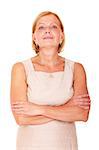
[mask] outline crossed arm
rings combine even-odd
[[[50,121],[56,120],[72,122],[75,121],[87,121],[90,107],[90,99],[88,93],[86,81],[86,75],[84,69],[82,65],[78,63],[75,64],[74,75],[74,94],[72,98],[66,103],[63,105],[57,106],[39,105],[29,102],[27,96],[27,85],[25,71],[23,65],[20,63],[18,63],[14,65],[12,69],[11,82],[11,106],[13,114],[18,125],[26,125],[41,124],[46,123]]]

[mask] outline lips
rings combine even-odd
[[[53,39],[53,37],[49,36],[45,37],[42,39]]]

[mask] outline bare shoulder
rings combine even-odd
[[[75,95],[83,94],[88,93],[87,84],[86,73],[84,67],[81,63],[75,63],[74,66],[74,87]]]
[[[15,76],[16,75],[21,77],[22,76],[26,77],[25,76],[25,71],[24,66],[22,62],[19,62],[15,63],[12,67],[12,75]]]
[[[82,74],[83,76],[85,74],[85,70],[83,65],[81,63],[75,62],[74,65],[74,73],[80,75]]]
[[[76,62],[73,64],[75,65],[75,69],[82,70],[84,70],[84,66],[80,63]]]
[[[24,68],[23,64],[20,62],[15,63],[12,67],[12,70],[23,70]]]
[[[74,65],[74,81],[79,81],[79,83],[83,83],[82,82],[84,83],[86,80],[86,73],[84,67],[81,63],[75,62]]]

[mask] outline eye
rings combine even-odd
[[[38,29],[40,30],[44,29],[44,26],[39,26]]]
[[[56,25],[52,25],[52,27],[50,28],[57,29],[57,26]]]

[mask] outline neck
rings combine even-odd
[[[46,49],[48,50],[43,50],[43,49],[39,51],[38,58],[40,63],[47,66],[54,66],[59,63],[59,59],[60,55],[59,57],[57,50],[53,49],[55,50],[49,49],[50,50]]]

